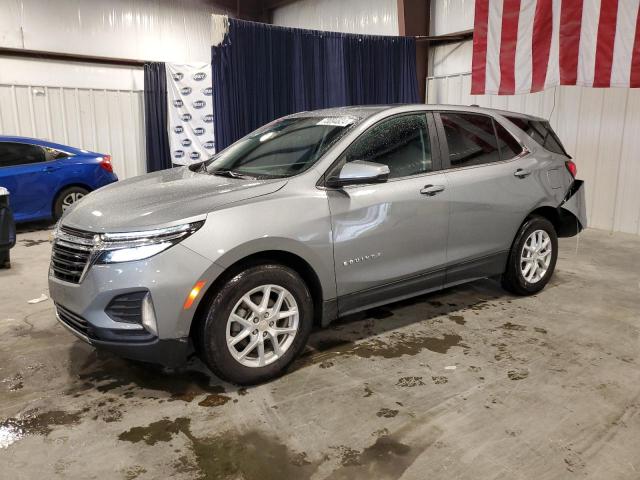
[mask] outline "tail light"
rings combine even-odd
[[[109,155],[104,155],[100,163],[101,168],[110,173],[113,173],[113,167],[111,161],[111,156]]]
[[[577,167],[575,163],[573,161],[569,160],[570,161],[566,161],[565,164],[568,170],[571,174],[573,178],[576,178],[577,174]]]

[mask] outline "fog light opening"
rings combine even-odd
[[[142,324],[148,331],[156,336],[158,336],[156,317],[151,295],[152,294],[148,293],[144,297],[142,303]]]
[[[193,304],[195,300],[204,286],[206,282],[202,281],[198,281],[193,287],[186,299],[183,306],[184,310],[188,310]]]

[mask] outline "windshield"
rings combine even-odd
[[[289,177],[303,172],[311,167],[337,139],[341,137],[348,128],[355,123],[355,119],[348,117],[323,118],[319,117],[300,117],[298,118],[287,118],[273,122],[250,134],[224,150],[205,164],[206,171],[211,174],[235,177],[274,178]]]

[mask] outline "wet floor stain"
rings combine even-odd
[[[450,315],[449,314],[448,319],[454,322],[459,325],[465,325],[466,323],[466,321],[462,315]]]
[[[26,247],[31,247],[39,245],[45,243],[50,243],[50,239],[41,239],[37,240],[29,239],[24,239],[19,241]]]
[[[199,402],[198,405],[206,407],[216,407],[221,406],[225,404],[232,399],[229,396],[217,393],[207,395],[204,399]]]
[[[516,324],[509,322],[505,322],[500,328],[504,330],[515,331],[525,331],[527,327],[523,325]]]
[[[14,375],[3,380],[2,379],[2,383],[8,384],[8,391],[15,391],[21,390],[24,386],[23,382],[24,378],[22,374],[18,372]]]
[[[410,376],[406,377],[399,378],[396,384],[397,386],[404,387],[410,387],[421,386],[425,385],[424,380],[423,382],[422,377],[418,376]]]
[[[386,408],[382,408],[375,414],[379,417],[384,418],[392,418],[396,416],[399,412],[399,410],[392,409]]]
[[[340,468],[331,473],[327,478],[331,480],[346,479],[352,480],[357,479],[396,479],[401,477],[405,471],[415,460],[420,453],[420,449],[415,449],[408,445],[401,442],[389,435],[384,435],[377,438],[375,443],[360,452],[349,447],[341,447]]]
[[[527,378],[529,374],[528,370],[524,369],[513,369],[508,371],[507,375],[510,380],[521,380]]]
[[[509,350],[509,346],[505,343],[495,343],[491,345],[497,348],[498,352],[494,356],[495,361],[507,360],[513,360],[514,358]]]
[[[311,347],[298,361],[300,366],[321,362],[338,355],[355,356],[368,359],[376,357],[389,359],[400,357],[404,355],[414,356],[426,349],[433,352],[443,354],[447,353],[451,348],[458,347],[465,349],[469,348],[462,340],[462,336],[455,334],[444,334],[442,338],[431,336],[425,332],[410,333],[394,332],[384,341],[380,339],[373,339],[358,343],[350,342],[343,339],[327,338],[312,342]]]
[[[117,392],[121,394],[126,398],[154,395],[169,401],[176,401],[191,402],[195,399],[204,395],[219,395],[225,392],[224,386],[215,383],[215,378],[199,370],[183,369],[172,371],[167,371],[156,366],[139,364],[115,357],[110,356],[105,360],[91,362],[78,374],[79,384],[72,388],[66,393],[76,396],[81,396],[84,391],[94,389],[100,393]]]
[[[140,476],[141,475],[147,472],[147,471],[144,467],[140,466],[134,466],[125,470],[124,475],[125,480],[134,480]]]
[[[55,426],[66,426],[79,423],[82,412],[77,412],[71,413],[59,410],[38,413],[33,411],[16,418],[8,418],[0,423],[0,448],[6,448],[27,435],[40,435],[45,436],[49,435]]]
[[[149,445],[154,445],[158,442],[169,442],[177,435],[183,435],[188,441],[192,456],[181,456],[173,466],[177,473],[199,473],[199,478],[216,479],[274,480],[285,478],[309,479],[317,468],[317,464],[308,460],[305,452],[292,451],[277,439],[258,431],[251,431],[244,433],[229,432],[211,437],[198,437],[191,432],[190,418],[181,417],[174,420],[166,418],[143,427],[135,427],[119,435],[120,440],[136,443],[143,442]]]
[[[159,442],[169,442],[174,436],[188,428],[190,423],[190,419],[183,417],[172,420],[166,418],[152,423],[144,427],[134,427],[122,433],[118,436],[119,440],[135,443],[143,442],[149,445],[154,445]]]
[[[292,452],[283,444],[276,439],[256,431],[240,434],[229,433],[199,440],[189,433],[187,435],[191,441],[196,464],[201,473],[203,478],[218,479],[269,480],[292,479],[309,479],[317,469],[317,464],[310,462],[304,452]]]
[[[360,458],[361,452],[352,448],[347,446],[342,445],[337,447],[330,447],[338,452],[340,460],[341,466],[349,466],[360,465]]]
[[[448,378],[445,376],[432,376],[432,379],[433,383],[437,385],[444,384],[448,383]]]

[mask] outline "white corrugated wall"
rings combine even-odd
[[[38,138],[112,155],[112,160],[115,172],[122,179],[146,173],[143,119],[143,100],[141,91],[75,88],[61,87],[37,87],[29,85],[0,85],[0,132],[5,135],[13,135]]]
[[[398,35],[397,0],[301,0],[276,9],[273,13],[273,23],[276,25],[300,28],[342,32],[379,35]]]
[[[561,87],[534,94],[507,96],[470,96],[471,42],[436,47],[430,54],[430,76],[427,80],[427,104],[472,104],[527,113],[548,119],[577,163],[579,176],[586,181],[587,209],[590,226],[606,230],[640,234],[640,157],[640,142],[640,89],[596,89],[577,87]],[[442,34],[465,30],[473,26],[473,0],[435,0],[432,4],[432,34]]]
[[[0,56],[0,135],[32,136],[112,155],[115,170],[121,179],[146,173],[143,103],[143,69],[71,62],[34,60]],[[210,15],[222,11],[205,0],[112,0],[105,2],[86,0],[65,1],[61,0],[0,0],[0,47],[140,60],[189,62],[210,60]]]

